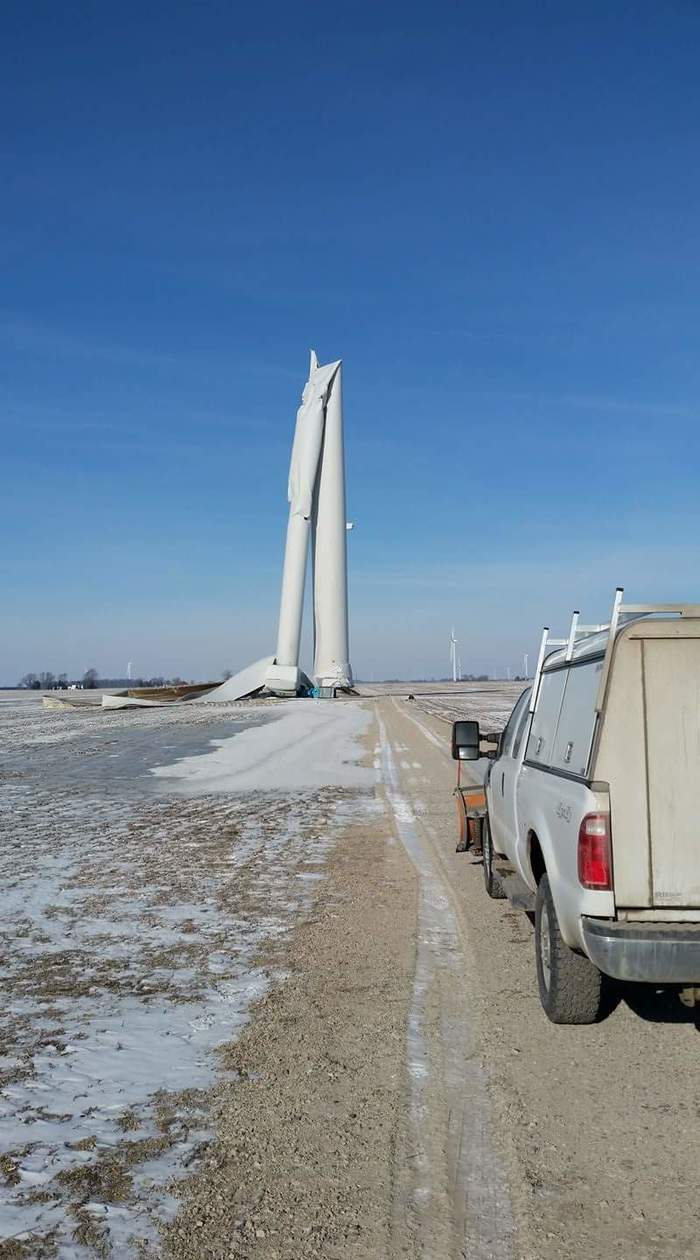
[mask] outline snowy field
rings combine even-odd
[[[409,692],[415,696],[416,707],[448,722],[461,718],[479,720],[484,732],[491,730],[498,731],[503,728],[517,700],[526,686],[525,682],[500,682],[491,682],[362,684],[359,689],[363,696],[393,695],[405,697]]]
[[[373,773],[359,764],[369,705],[302,702],[280,705],[188,705],[148,711],[45,711],[37,699],[0,698],[3,791],[0,795],[0,863],[4,890],[0,953],[4,998],[0,1025],[0,1256],[145,1257],[158,1255],[159,1226],[175,1214],[174,1184],[204,1159],[212,1136],[207,1093],[220,1071],[217,1047],[236,1038],[251,1005],[277,978],[264,964],[264,951],[300,918],[334,835],[358,809],[371,808]]]

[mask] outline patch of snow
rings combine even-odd
[[[153,768],[153,775],[181,781],[181,786],[189,792],[258,790],[263,789],[295,790],[323,786],[352,787],[369,787],[372,781],[371,771],[357,764],[357,738],[367,730],[371,717],[366,707],[354,701],[307,700],[288,701],[277,710],[278,720],[264,727],[249,728],[230,738],[218,741],[213,751],[197,756],[186,757],[175,764]]]

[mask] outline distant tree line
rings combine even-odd
[[[52,671],[43,671],[39,673],[29,672],[22,677],[19,684],[20,688],[39,690],[60,690],[67,689],[72,686],[79,686],[85,689],[93,689],[97,687],[99,682],[98,673],[95,668],[88,668],[81,678],[70,680],[66,672],[56,676]]]
[[[75,687],[83,689],[90,689],[110,687],[129,688],[157,687],[181,685],[186,681],[177,675],[170,678],[159,676],[144,678],[101,678],[95,668],[89,668],[80,678],[72,679],[65,673],[57,675],[50,671],[32,672],[26,673],[19,682],[20,688],[38,690],[63,690]]]

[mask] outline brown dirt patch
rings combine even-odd
[[[225,1065],[238,1073],[237,1079],[218,1088],[218,1139],[202,1169],[182,1189],[183,1209],[165,1239],[164,1254],[177,1260],[225,1257],[290,1260],[302,1257],[377,1257],[389,1251],[394,1149],[400,1105],[407,1011],[414,965],[415,875],[401,849],[387,841],[387,823],[381,817],[373,825],[350,828],[333,856],[310,918],[297,930],[283,957],[289,979],[259,1004],[250,1025],[237,1043],[225,1049]]]

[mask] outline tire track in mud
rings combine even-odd
[[[472,1260],[513,1260],[513,1222],[507,1181],[494,1141],[495,1125],[484,1072],[479,1059],[476,1032],[463,989],[463,977],[467,963],[459,924],[442,865],[403,790],[392,744],[378,708],[380,739],[378,751],[385,794],[401,841],[419,876],[419,919],[416,964],[407,1035],[408,1105],[403,1134],[399,1143],[392,1224],[395,1236],[408,1227],[416,1256],[468,1257]],[[410,718],[436,746],[439,740],[414,718]]]
[[[484,895],[481,867],[466,855],[455,855],[448,730],[436,715],[421,715],[416,723],[412,705],[383,702],[382,711],[390,736],[423,762],[423,774],[398,774],[449,889],[469,968],[459,981],[476,1016],[475,1026],[482,1063],[488,1065],[488,1088],[496,1124],[493,1135],[508,1175],[517,1242],[512,1245],[518,1260],[588,1260],[595,1255],[635,1256],[637,1260],[670,1260],[697,1253],[695,1217],[699,1143],[695,1100],[697,1093],[697,1031],[693,1012],[682,1009],[674,993],[629,986],[621,988],[617,1004],[602,1023],[577,1029],[555,1028],[545,1018],[537,996],[531,930],[526,917]],[[440,745],[439,755],[418,727],[429,723]]]

